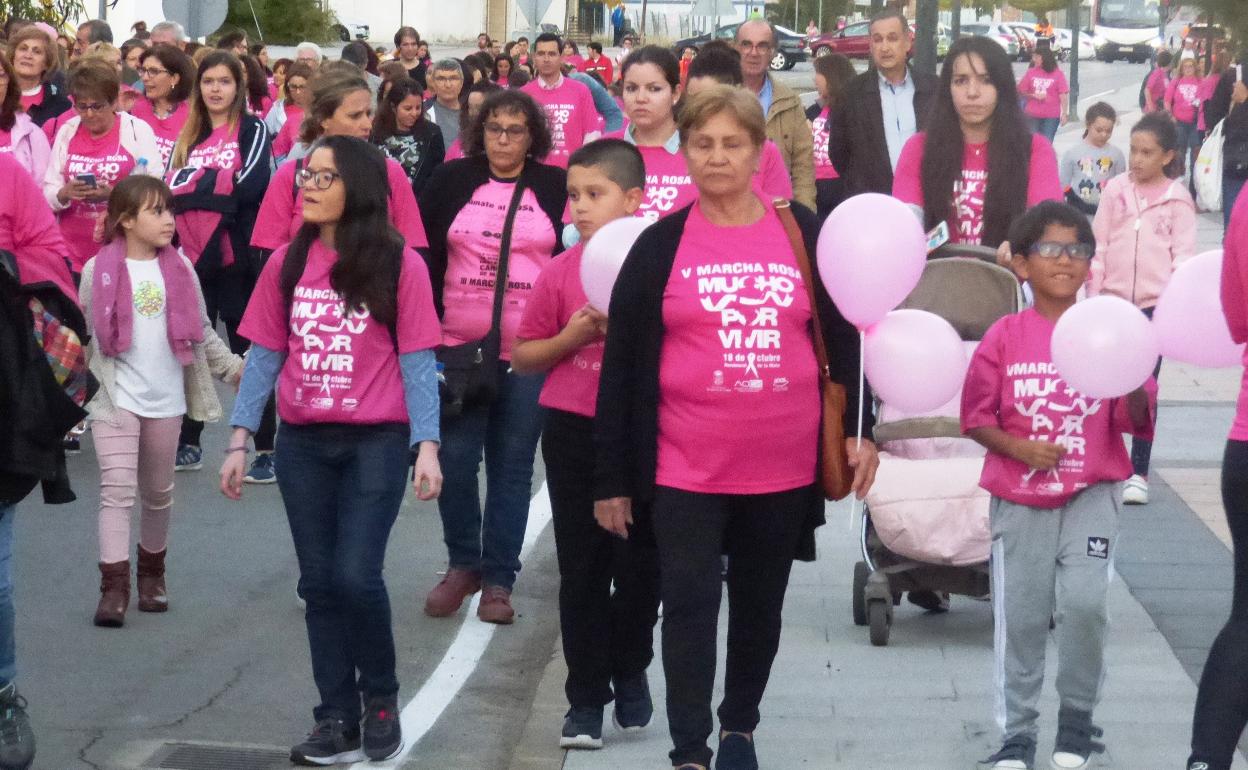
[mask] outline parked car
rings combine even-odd
[[[1081,30],[1079,37],[1079,60],[1096,59],[1096,46],[1092,33],[1086,30]],[[1056,29],[1057,46],[1069,56],[1073,36],[1071,30],[1065,29]]]
[[[770,64],[770,69],[774,71],[791,69],[798,63],[807,60],[807,41],[804,36],[788,28],[776,25],[778,48]],[[722,40],[732,42],[741,22],[719,27],[712,33],[704,33],[688,38],[676,41],[672,47],[678,54],[686,47],[700,48],[712,39]]]
[[[939,22],[937,34],[937,60],[941,62],[945,58],[952,43],[950,27]]]
[[[847,25],[844,29],[813,36],[808,39],[812,57],[817,58],[833,53],[837,53],[852,58],[870,58],[870,43],[869,20]],[[951,38],[948,26],[939,23],[937,35],[937,59],[942,60],[947,53],[951,44]],[[914,32],[912,27],[910,34],[912,46],[914,42]]]
[[[977,36],[987,37],[1000,45],[1006,53],[1009,58],[1013,59],[1019,56],[1019,49],[1018,38],[1014,31],[1002,23],[993,22],[989,23],[980,23],[962,24],[960,29],[962,37]]]
[[[368,41],[370,34],[369,24],[361,20],[339,15],[337,18],[338,22],[330,29],[339,41],[346,43],[355,40]]]
[[[1004,23],[1004,25],[1014,32],[1019,45],[1019,50],[1018,57],[1019,61],[1029,61],[1037,46],[1037,38],[1033,26],[1025,23],[1018,22]]]

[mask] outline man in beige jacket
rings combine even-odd
[[[761,18],[742,23],[736,32],[735,44],[740,53],[744,86],[758,97],[766,118],[767,135],[780,149],[793,186],[795,200],[815,210],[815,188],[812,133],[799,97],[793,90],[772,78],[767,69],[776,50],[777,38],[773,27]]]

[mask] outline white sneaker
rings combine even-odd
[[[1055,770],[1081,770],[1088,767],[1089,757],[1069,752],[1055,751],[1051,757],[1051,767]]]
[[[1123,493],[1123,503],[1127,505],[1144,505],[1149,503],[1149,488],[1147,479],[1139,475],[1134,475],[1125,482]]]

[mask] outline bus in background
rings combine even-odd
[[[1103,61],[1111,62],[1117,59],[1125,59],[1134,63],[1144,63],[1150,61],[1154,53],[1165,44],[1159,34],[1160,6],[1158,0],[1093,0],[1092,15],[1093,32],[1097,39],[1097,57]],[[1168,10],[1171,15],[1177,3],[1171,3]]]

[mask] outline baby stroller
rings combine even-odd
[[[961,392],[939,410],[909,415],[878,401],[874,438],[881,451],[876,481],[867,497],[860,522],[860,541],[863,560],[855,564],[852,608],[855,625],[868,626],[872,645],[887,646],[894,610],[904,592],[927,591],[983,598],[989,594],[989,495],[979,484],[985,450],[961,435],[959,419]],[[990,326],[1003,316],[1020,311],[1025,301],[1014,273],[996,264],[995,250],[977,246],[955,245],[942,247],[927,264],[917,287],[900,307],[927,310],[947,320],[962,337],[969,357]]]

